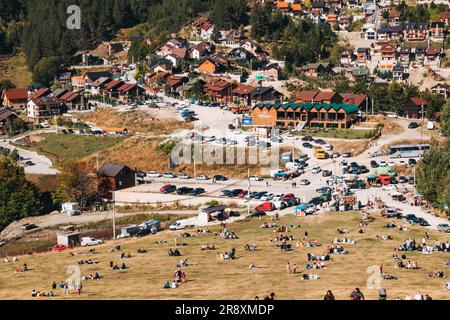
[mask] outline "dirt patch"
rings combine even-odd
[[[78,120],[85,122],[92,123],[102,128],[125,128],[132,132],[163,134],[169,134],[178,129],[192,129],[192,125],[187,123],[175,120],[165,119],[163,120],[143,111],[118,112],[118,111],[106,109],[101,109],[101,110],[84,114],[78,117]]]
[[[350,151],[354,156],[358,155],[365,151],[368,148],[369,140],[359,140],[357,141],[339,141],[333,142],[333,152],[337,152],[341,153],[346,151]]]

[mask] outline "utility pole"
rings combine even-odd
[[[251,187],[250,182],[250,178],[249,180],[250,174],[250,170],[248,167],[248,179],[247,177],[248,183],[248,188],[247,192],[248,190],[247,198],[248,196],[247,207],[247,212],[249,216],[250,214],[250,187]]]
[[[115,200],[116,202],[115,197],[115,191],[112,191],[113,197],[113,238],[115,241],[116,237],[116,224],[115,217],[116,213]]]
[[[422,126],[421,129],[421,144],[423,144],[423,133],[424,127],[423,129],[424,123],[424,106],[422,103],[421,108],[421,117],[422,115],[421,126]]]

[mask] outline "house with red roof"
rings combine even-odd
[[[19,88],[16,88],[12,89],[7,89],[3,90],[1,98],[2,100],[2,105],[5,107],[18,110],[23,110],[26,108],[28,97],[28,93],[26,89]]]
[[[404,104],[402,108],[403,114],[405,117],[410,118],[417,119],[422,118],[423,114],[426,112],[426,108],[428,104],[426,100],[420,97],[414,97],[412,98],[411,98]]]
[[[235,88],[234,88],[232,92],[233,98],[233,102],[236,104],[243,106],[250,106],[251,104],[251,96],[252,92],[256,89],[256,87],[249,85],[244,84],[240,84]]]
[[[5,131],[8,120],[11,120],[17,117],[15,113],[13,113],[10,109],[2,108],[4,109],[0,109],[0,135],[4,135],[8,133]]]
[[[204,84],[203,89],[204,93],[210,97],[214,102],[221,103],[228,103],[232,102],[233,94],[233,89],[237,86],[234,84],[221,79],[212,79]]]
[[[117,88],[118,100],[123,103],[131,103],[133,102],[142,100],[144,98],[145,90],[139,86],[135,83],[124,83],[119,87]]]
[[[41,123],[49,119],[62,114],[63,112],[64,102],[59,99],[55,97],[50,95],[46,95],[38,97],[32,95],[29,100],[27,104],[27,117],[29,122],[36,123]]]

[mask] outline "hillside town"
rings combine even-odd
[[[174,11],[172,22],[165,20],[173,2],[152,5],[153,14],[140,21],[133,0],[124,7],[113,6],[112,10],[114,35],[85,40],[86,34],[73,30],[71,49],[62,48],[70,39],[62,35],[60,46],[50,55],[44,45],[35,52],[27,44],[36,40],[22,29],[22,44],[15,47],[11,31],[16,22],[0,19],[0,45],[6,39],[0,62],[0,252],[1,299],[201,299],[262,299],[349,300],[415,300],[448,299],[450,176],[449,160],[450,112],[450,53],[449,49],[450,7],[448,0],[290,0],[226,0],[221,10],[213,0],[209,6],[180,1],[181,18]],[[65,270],[71,264],[79,278],[66,280],[58,268]],[[141,270],[153,280],[138,285]],[[377,278],[371,286],[366,278],[371,269]],[[34,19],[31,5],[24,11]],[[241,281],[255,287],[241,288]],[[14,271],[15,283],[8,281]]]

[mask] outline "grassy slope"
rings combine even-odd
[[[24,88],[28,87],[32,82],[31,73],[28,69],[25,63],[25,58],[23,54],[17,54],[19,55],[4,58],[0,58],[0,81],[5,80],[9,80],[13,82],[17,87]]]
[[[292,234],[295,239],[301,238],[307,229],[311,239],[317,239],[324,246],[316,248],[294,248],[292,252],[282,253],[268,240],[276,234],[272,229],[260,229],[261,220],[231,224],[228,229],[236,232],[241,239],[235,240],[225,240],[212,234],[201,234],[191,238],[177,240],[189,244],[180,248],[183,258],[189,258],[190,266],[182,269],[187,272],[188,283],[177,289],[162,289],[163,281],[170,281],[179,258],[167,256],[167,250],[173,246],[176,233],[165,232],[144,238],[118,241],[126,253],[130,252],[134,258],[123,260],[130,268],[125,271],[111,271],[108,267],[109,261],[121,264],[120,253],[108,251],[114,244],[110,242],[97,248],[97,254],[90,256],[69,256],[67,252],[39,254],[20,258],[17,264],[0,264],[0,299],[30,299],[31,290],[49,290],[51,282],[67,279],[66,268],[79,260],[92,258],[100,264],[81,266],[82,276],[98,272],[105,277],[99,281],[83,281],[84,292],[80,298],[76,295],[63,296],[61,290],[56,290],[57,298],[66,299],[125,299],[253,299],[256,295],[262,296],[274,291],[278,299],[321,299],[326,291],[331,288],[337,299],[346,299],[353,288],[360,287],[367,297],[373,299],[377,298],[377,291],[366,289],[367,266],[383,264],[385,272],[399,277],[399,280],[383,281],[382,286],[386,288],[390,299],[419,292],[430,295],[435,299],[448,299],[448,293],[442,288],[449,279],[429,279],[426,274],[436,268],[445,268],[443,264],[449,254],[435,253],[428,255],[407,252],[407,260],[417,260],[421,270],[394,270],[392,256],[394,247],[402,243],[405,238],[413,237],[420,241],[426,229],[414,226],[408,231],[388,230],[381,227],[388,221],[379,217],[369,226],[365,234],[358,234],[358,213],[334,213],[325,216],[300,218],[289,216],[282,219],[278,225],[286,225],[290,223],[301,224],[300,228],[293,229]],[[286,262],[297,263],[299,272],[305,272],[306,253],[323,253],[326,247],[337,235],[336,230],[339,226],[351,230],[349,237],[356,239],[357,244],[344,246],[350,251],[349,255],[333,255],[328,269],[313,271],[321,276],[320,280],[306,281],[301,279],[301,275],[286,274]],[[233,247],[237,248],[237,259],[232,261],[220,261],[217,257],[218,252],[228,251]],[[26,273],[14,274],[15,265],[22,265],[25,261],[32,270]],[[450,236],[430,231],[432,244],[437,239],[447,242]],[[243,245],[255,243],[260,250],[254,253],[243,251]],[[394,241],[375,240],[375,234],[393,234]],[[215,244],[217,251],[200,251],[200,244]],[[137,248],[145,248],[149,253],[142,255],[136,255]],[[251,271],[247,268],[251,264],[266,267]],[[155,240],[165,240],[169,243],[165,245],[155,244]]]
[[[104,150],[117,144],[124,140],[120,138],[108,137],[101,136],[103,137],[76,135],[50,134],[45,134],[42,141],[32,144],[33,149],[47,156],[57,165],[67,160],[76,159],[80,159]]]

